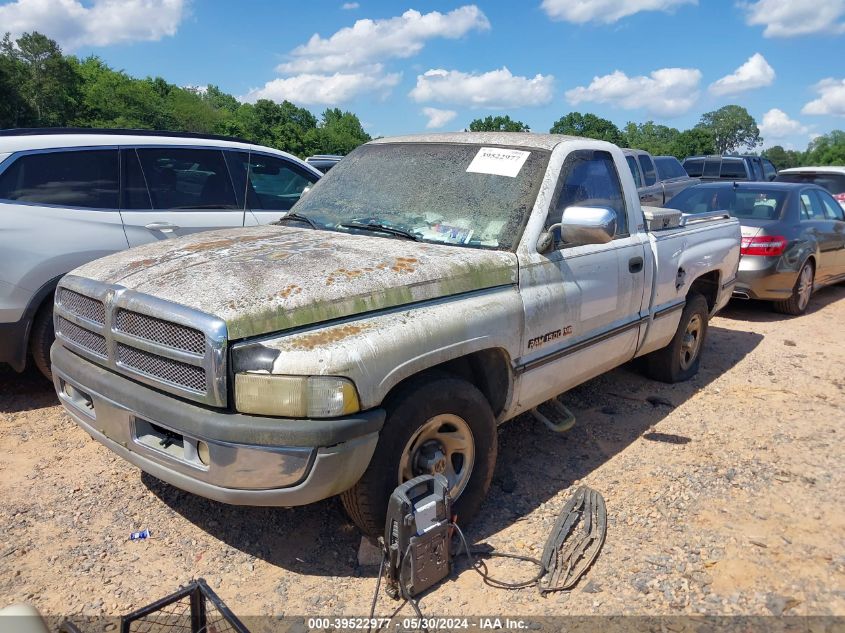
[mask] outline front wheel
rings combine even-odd
[[[696,374],[699,369],[701,355],[708,329],[709,307],[705,298],[701,294],[695,293],[688,296],[676,333],[670,343],[665,347],[645,356],[646,372],[650,377],[663,382],[674,383],[687,380]]]
[[[49,299],[39,310],[34,318],[29,341],[30,352],[35,365],[48,381],[52,382],[52,375],[50,357],[50,349],[55,339],[53,320],[53,302]]]
[[[453,511],[462,525],[468,523],[478,511],[489,489],[497,456],[497,435],[494,415],[484,395],[474,386],[465,380],[444,376],[413,383],[396,394],[387,405],[387,417],[371,462],[360,480],[340,497],[351,520],[367,535],[377,536],[383,533],[389,497],[397,485],[423,474],[443,474],[448,481]]]
[[[799,273],[793,288],[792,294],[789,299],[782,301],[776,301],[773,305],[775,311],[785,314],[796,316],[803,315],[806,311],[813,291],[814,281],[814,268],[811,262],[807,261],[803,265]]]

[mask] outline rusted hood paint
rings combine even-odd
[[[517,262],[515,254],[370,236],[278,226],[263,226],[243,229],[215,231],[141,246],[89,263],[75,270],[73,274],[111,284],[115,284],[218,316],[227,323],[230,339],[239,339],[353,315],[517,282]]]

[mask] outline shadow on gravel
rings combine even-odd
[[[58,400],[53,385],[45,379],[39,371],[33,366],[28,367],[23,373],[17,373],[5,364],[0,364],[0,412],[7,413],[14,413],[28,411],[58,405]]]
[[[753,300],[745,300],[733,299],[717,316],[735,321],[764,322],[777,322],[785,320],[802,318],[775,312],[770,302]],[[819,289],[811,298],[806,314],[811,314],[845,298],[845,284],[839,284]]]
[[[635,372],[629,364],[571,390],[560,399],[575,412],[578,421],[572,431],[557,435],[525,414],[505,424],[500,430],[498,463],[490,493],[467,537],[478,543],[527,515],[595,470],[639,438],[651,439],[654,452],[680,450],[691,439],[685,436],[649,431],[657,423],[723,373],[735,366],[761,342],[762,335],[711,326],[700,373],[689,382],[669,385],[652,381]],[[186,493],[143,473],[142,481],[165,505],[231,547],[294,572],[332,576],[375,576],[375,568],[359,568],[356,558],[360,535],[346,518],[337,498],[308,506],[288,509],[229,506]]]

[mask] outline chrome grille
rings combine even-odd
[[[116,285],[98,282],[70,274],[63,278],[57,291],[54,309],[57,339],[69,349],[91,361],[163,391],[212,406],[227,406],[227,330],[224,320],[194,309]]]
[[[99,334],[92,332],[77,325],[59,316],[56,321],[57,331],[57,335],[63,336],[90,351],[104,358],[107,358],[107,346],[105,337]]]
[[[140,350],[123,344],[117,344],[117,364],[128,367],[154,378],[161,380],[201,393],[206,393],[206,374],[204,369],[200,367]]]
[[[205,350],[205,335],[199,330],[147,315],[121,308],[116,313],[115,329],[121,332],[176,349],[187,351],[201,356]]]
[[[58,300],[61,305],[70,312],[78,316],[99,324],[105,324],[105,308],[103,302],[86,296],[65,288],[60,288],[58,294]]]

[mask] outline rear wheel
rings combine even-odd
[[[651,377],[662,382],[673,383],[687,380],[696,374],[699,369],[701,355],[708,329],[709,307],[705,298],[700,293],[689,294],[676,332],[671,342],[665,347],[650,354],[645,357],[646,373]]]
[[[52,299],[48,299],[35,315],[30,335],[29,347],[31,355],[36,366],[45,377],[52,382],[52,376],[50,358],[50,349],[55,339],[53,320],[53,304]]]
[[[366,535],[377,536],[383,533],[389,497],[396,486],[419,475],[440,473],[447,478],[454,513],[462,524],[468,523],[478,511],[488,491],[496,461],[497,437],[495,418],[487,400],[477,388],[465,380],[449,377],[438,377],[413,383],[396,394],[387,405],[387,417],[371,462],[361,479],[350,489],[341,495],[342,502],[350,518]]]
[[[796,316],[800,316],[806,312],[811,297],[813,292],[814,282],[814,267],[811,261],[807,260],[800,270],[793,289],[792,294],[789,299],[782,301],[776,301],[773,305],[774,310],[781,313]]]

